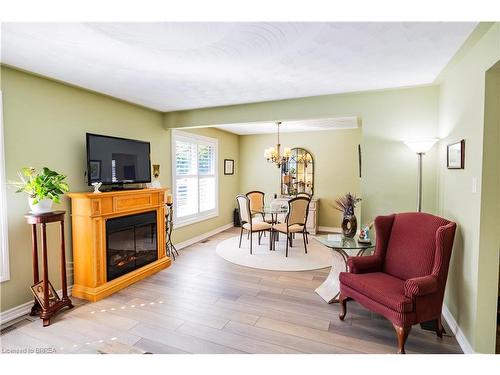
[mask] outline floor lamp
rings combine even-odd
[[[423,155],[432,148],[432,147],[437,141],[437,139],[430,139],[426,140],[421,140],[405,141],[404,143],[413,151],[417,154],[418,161],[417,182],[417,207],[416,211],[421,213],[422,193],[422,169]]]
[[[432,147],[439,139],[429,139],[427,140],[423,140],[405,141],[404,143],[413,151],[417,154],[418,161],[417,182],[417,212],[421,212],[422,194],[422,169],[423,155],[432,148]],[[420,325],[422,329],[431,331],[435,331],[437,327],[437,320],[432,320],[430,321],[422,322]]]

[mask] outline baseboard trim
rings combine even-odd
[[[476,354],[457,322],[456,320],[449,310],[446,305],[443,305],[442,314],[450,329],[454,335],[462,350],[466,354]]]
[[[235,226],[232,222],[227,224],[210,231],[194,237],[182,242],[175,244],[176,249],[179,250],[184,248],[201,241],[214,235],[224,231]]]
[[[319,225],[318,230],[323,232],[338,233],[342,233],[342,229],[337,227],[320,226]]]
[[[31,309],[33,305],[33,299],[27,302],[15,307],[0,313],[0,325],[3,325],[21,317],[30,313]],[[67,290],[69,296],[71,296],[73,287],[74,286],[70,285]],[[62,298],[62,289],[57,291],[58,295]]]

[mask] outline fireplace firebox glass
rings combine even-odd
[[[106,248],[107,274],[107,282],[150,263],[158,259],[157,246],[157,230],[156,211],[149,212],[110,219],[106,220],[106,234],[107,244]]]

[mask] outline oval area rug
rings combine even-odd
[[[269,234],[261,239],[261,245],[257,245],[257,234],[254,234],[253,241],[253,254],[249,254],[249,241],[244,233],[241,248],[238,248],[239,239],[239,235],[220,242],[216,248],[216,253],[224,259],[230,262],[243,266],[267,270],[284,271],[303,271],[319,269],[332,266],[332,259],[331,250],[318,242],[311,236],[309,235],[308,254],[305,254],[302,239],[300,234],[293,242],[294,247],[289,247],[288,257],[285,257],[285,247],[286,245],[284,236],[280,234],[280,241],[276,242],[276,251],[269,251]]]

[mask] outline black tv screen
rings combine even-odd
[[[87,167],[88,185],[97,182],[101,182],[105,185],[133,183],[142,183],[151,182],[150,151],[150,143],[142,141],[101,135],[86,133],[87,157]]]

